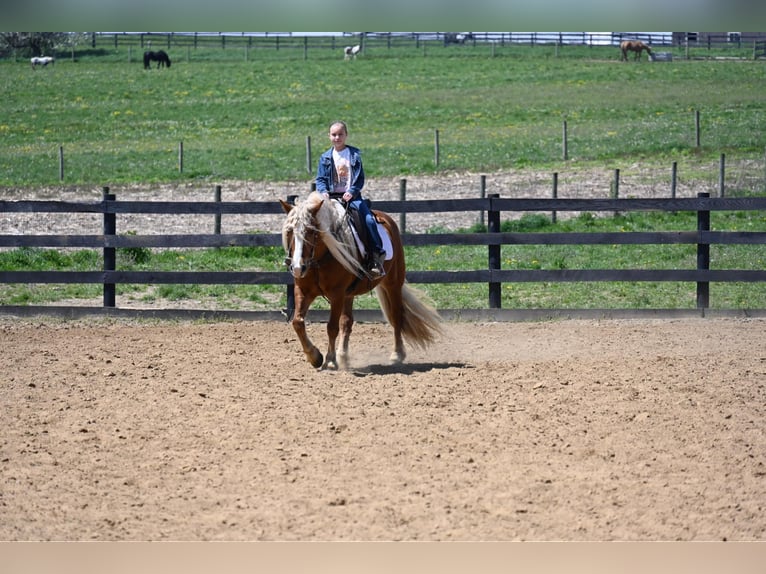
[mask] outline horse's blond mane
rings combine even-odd
[[[282,240],[285,251],[289,251],[289,241],[288,236],[291,231],[304,234],[308,230],[316,229],[320,232],[324,243],[337,261],[350,272],[357,275],[365,273],[364,268],[358,260],[356,255],[357,251],[354,239],[348,227],[344,225],[342,214],[336,207],[335,202],[327,199],[317,192],[312,192],[305,200],[290,211],[283,225]]]

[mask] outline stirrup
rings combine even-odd
[[[386,272],[385,271],[384,263],[385,257],[385,252],[373,256],[372,263],[370,267],[370,272],[372,275],[376,275],[380,277],[385,276]]]

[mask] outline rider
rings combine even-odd
[[[327,197],[340,198],[352,208],[357,210],[365,222],[370,240],[371,259],[370,274],[378,276],[385,275],[384,265],[385,253],[375,219],[361,193],[365,180],[360,149],[346,144],[348,133],[347,125],[342,121],[336,121],[330,125],[329,132],[332,147],[320,156],[316,180],[316,190]]]

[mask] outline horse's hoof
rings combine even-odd
[[[322,367],[324,359],[323,355],[319,351],[315,349],[312,353],[308,354],[307,352],[307,357],[310,363],[314,368],[318,369]]]
[[[329,370],[338,370],[338,365],[336,361],[331,360],[326,362],[325,363],[323,367],[323,368]]]
[[[405,357],[404,353],[394,352],[390,355],[390,361],[394,364],[400,364],[404,362]]]

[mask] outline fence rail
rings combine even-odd
[[[714,231],[710,230],[710,212],[715,211],[766,211],[766,197],[713,197],[701,192],[696,198],[616,199],[508,199],[495,194],[485,198],[445,200],[376,201],[376,208],[392,213],[475,211],[486,212],[489,231],[484,233],[403,234],[403,244],[413,246],[436,245],[485,245],[488,251],[488,268],[464,271],[407,271],[407,280],[412,283],[487,283],[489,287],[489,309],[500,309],[501,284],[511,282],[681,281],[697,283],[697,309],[709,308],[709,282],[766,282],[766,270],[710,269],[709,245],[721,244],[766,245],[766,232]],[[286,285],[288,292],[288,311],[291,303],[292,276],[284,271],[124,271],[116,269],[116,249],[142,247],[171,248],[205,248],[239,246],[281,246],[281,235],[273,233],[259,234],[118,235],[116,215],[127,213],[194,215],[251,214],[282,214],[281,206],[274,202],[206,202],[118,201],[105,187],[103,201],[93,203],[59,201],[0,201],[0,213],[102,213],[104,218],[104,233],[95,235],[0,235],[0,248],[39,247],[103,249],[104,269],[95,271],[0,271],[0,283],[59,283],[102,284],[104,288],[104,307],[115,307],[115,286],[119,284],[209,284]],[[532,245],[599,245],[692,244],[697,246],[697,269],[606,269],[502,270],[500,248],[504,245]],[[502,212],[620,212],[657,211],[697,211],[697,231],[560,233],[500,233],[500,217]]]
[[[608,32],[465,32],[459,35],[453,32],[375,32],[332,34],[323,35],[315,34],[264,32],[95,32],[91,34],[91,47],[147,46],[186,47],[198,48],[267,47],[274,49],[312,47],[338,47],[353,43],[368,42],[376,46],[391,47],[414,45],[419,46],[425,43],[476,45],[477,44],[557,45],[615,46],[625,39],[638,39],[656,46],[687,45],[708,48],[719,48],[748,46],[765,38],[762,32],[692,34],[688,33]]]
[[[140,50],[162,48],[169,50],[185,50],[188,58],[193,50],[208,49],[258,51],[283,51],[303,54],[304,59],[310,51],[327,52],[358,44],[366,51],[372,49],[376,51],[397,49],[418,50],[425,54],[425,47],[440,46],[452,48],[459,44],[467,48],[488,47],[494,57],[496,48],[511,46],[555,46],[559,48],[583,46],[588,47],[617,47],[623,39],[637,39],[657,47],[684,49],[688,57],[690,49],[699,55],[699,51],[755,49],[756,43],[764,38],[763,33],[717,34],[624,32],[473,32],[458,34],[447,32],[381,32],[347,33],[340,35],[303,35],[299,33],[252,33],[150,32],[104,32],[91,34],[89,49],[115,49],[124,48]]]

